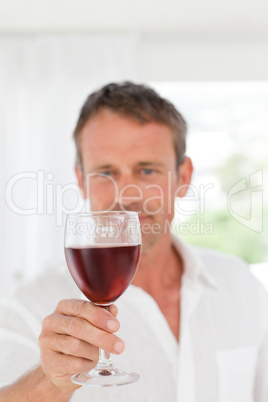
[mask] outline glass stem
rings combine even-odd
[[[110,356],[110,353],[102,349],[99,349],[99,361],[97,366],[99,369],[108,370],[114,368],[114,366],[112,360]]]
[[[106,369],[107,370],[113,369],[114,367],[112,360],[110,356],[110,353],[100,348],[99,349],[99,359],[96,369],[101,370],[103,370],[102,375],[107,375],[108,373],[108,371],[106,373]],[[100,307],[104,308],[109,311],[109,306],[102,306]]]

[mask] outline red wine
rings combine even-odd
[[[108,247],[104,246],[81,248],[65,248],[65,255],[70,272],[77,285],[84,294],[91,302],[102,305],[106,305],[114,301],[124,292],[131,282],[135,274],[138,264],[140,256],[140,245],[114,245]]]

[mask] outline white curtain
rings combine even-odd
[[[0,38],[0,183],[1,189],[0,212],[0,297],[10,292],[16,284],[45,268],[54,266],[64,261],[63,246],[63,227],[62,212],[66,207],[73,208],[77,202],[75,193],[70,187],[70,183],[76,183],[73,169],[75,157],[72,133],[82,103],[91,91],[110,81],[137,80],[137,38],[133,36],[112,35],[40,36],[2,36]]]

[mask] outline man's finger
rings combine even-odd
[[[50,332],[58,334],[67,335],[81,340],[93,345],[93,346],[101,348],[111,353],[118,354],[122,353],[124,349],[124,344],[122,340],[118,337],[112,333],[109,333],[105,330],[103,330],[94,326],[89,322],[85,319],[80,317],[72,317],[54,313],[44,319],[43,324],[43,330],[39,338],[39,342],[46,341],[48,332]]]
[[[95,326],[109,332],[115,332],[119,329],[120,325],[119,321],[115,318],[114,314],[117,314],[117,310],[116,306],[110,306],[109,309],[111,309],[113,313],[105,309],[95,305],[89,302],[81,300],[63,300],[59,302],[55,312],[63,315],[83,318]]]

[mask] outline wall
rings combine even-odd
[[[234,34],[186,35],[171,34],[167,35],[143,35],[140,39],[140,53],[139,66],[140,77],[142,81],[181,81],[246,80],[268,80],[268,35],[264,34],[248,34],[238,35]]]

